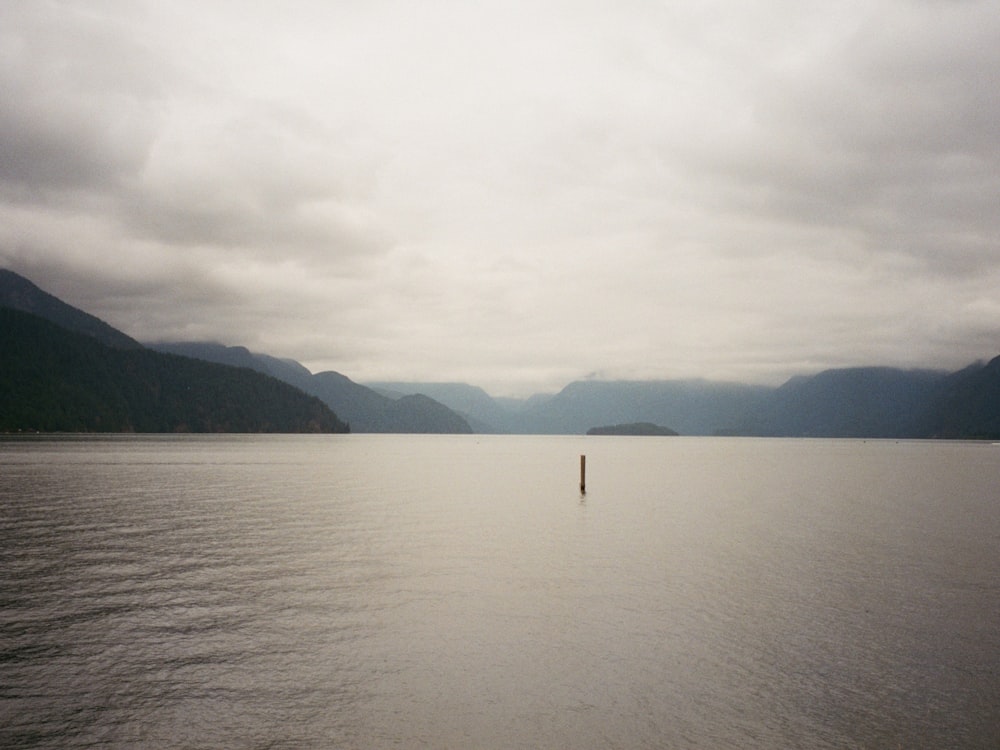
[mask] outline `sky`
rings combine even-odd
[[[574,380],[695,378],[777,384],[793,375],[855,365],[956,368],[1000,353],[1000,0],[659,0],[421,0],[172,0],[34,0],[0,5],[0,264],[142,341],[215,341],[300,361],[315,372],[334,369],[355,380],[465,381],[499,396],[551,392]]]

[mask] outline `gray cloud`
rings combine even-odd
[[[1000,98],[990,74],[1000,68],[1000,17],[994,2],[713,3],[448,3],[255,3],[78,2],[11,4],[0,12],[0,261],[140,338],[207,338],[254,347],[358,378],[467,379],[501,392],[556,386],[590,371],[613,377],[709,376],[775,382],[796,372],[861,363],[954,366],[992,354],[1000,324],[1000,254],[996,253]]]
[[[911,254],[937,269],[973,274],[994,262],[995,215],[986,208],[1000,187],[997,141],[990,123],[1000,116],[1000,99],[989,73],[1000,65],[1000,20],[990,3],[890,6],[871,14],[867,23],[799,68],[782,72],[758,101],[760,156],[744,163],[747,194],[759,196],[755,204],[748,198],[752,211],[773,211],[780,219],[850,229],[869,239],[869,251]]]
[[[154,134],[156,101],[161,92],[158,82],[165,72],[159,59],[127,37],[88,14],[52,4],[14,4],[2,11],[4,22],[0,91],[0,179],[5,194],[27,200],[52,200],[51,192],[110,189],[140,169]]]

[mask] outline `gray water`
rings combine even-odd
[[[262,437],[152,437],[0,440],[0,746],[9,748],[192,747],[228,748],[999,748],[1000,728],[1000,446],[972,443],[737,439],[351,435]],[[587,493],[578,490],[581,453],[587,454]]]

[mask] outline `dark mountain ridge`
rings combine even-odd
[[[464,383],[448,382],[368,382],[364,385],[392,399],[418,394],[426,396],[444,405],[461,416],[479,433],[516,432],[516,410],[506,407],[501,401],[490,396],[482,388]]]
[[[254,353],[243,347],[233,347],[212,343],[152,344],[148,350],[164,355],[187,357],[202,362],[240,368],[256,377],[269,376],[323,401],[335,416],[335,420],[344,419],[358,432],[424,432],[471,433],[472,429],[464,419],[443,405],[428,398],[391,399],[355,383],[338,373],[313,374],[298,362]],[[0,269],[0,306],[35,315],[67,330],[91,337],[106,346],[121,350],[148,351],[143,345],[97,318],[62,301],[41,289],[27,279],[9,270]],[[203,429],[223,429],[215,422],[202,420]],[[120,429],[141,429],[119,419],[115,424],[124,425]],[[238,421],[250,431],[253,422]],[[97,429],[88,421],[86,429]]]
[[[883,367],[863,367],[829,370],[810,376],[793,378],[772,392],[760,406],[748,426],[751,434],[763,436],[893,438],[915,437],[921,435],[920,423],[922,411],[928,409],[947,373],[933,370],[906,370]]]
[[[758,405],[773,389],[762,387],[700,380],[678,381],[587,381],[571,382],[557,394],[537,396],[522,400],[491,398],[492,404],[485,404],[483,398],[490,399],[482,390],[466,384],[386,382],[373,384],[383,392],[409,393],[426,392],[465,415],[484,432],[539,434],[583,434],[594,425],[614,425],[646,422],[670,426],[682,434],[712,434],[746,428]]]
[[[471,432],[470,422],[478,432],[557,434],[584,434],[591,426],[642,423],[669,425],[683,435],[735,435],[781,437],[953,438],[1000,439],[1000,358],[973,364],[957,372],[870,367],[833,369],[807,376],[796,376],[778,388],[697,380],[673,381],[578,381],[569,384],[558,393],[519,400],[492,398],[478,387],[460,383],[377,382],[378,392],[335,372],[313,374],[297,362],[217,344],[156,344],[157,350],[243,368],[278,379],[320,399],[361,432]],[[141,345],[103,322],[56,299],[17,274],[0,270],[0,305],[48,318],[77,332],[101,339],[108,348],[145,352]]]
[[[633,423],[594,427],[588,430],[586,434],[592,436],[678,436],[675,431],[666,427],[646,422]]]
[[[665,425],[683,435],[708,435],[740,430],[751,418],[755,410],[770,390],[765,387],[700,380],[681,380],[677,381],[579,381],[570,384],[558,394],[531,412],[528,422],[532,432],[558,432],[585,433],[591,426],[644,422]]]
[[[648,422],[670,426],[682,435],[734,435],[767,437],[956,438],[1000,439],[1000,357],[985,365],[977,363],[951,374],[938,370],[861,367],[825,370],[814,375],[795,376],[778,388],[698,380],[676,381],[576,381],[553,396],[507,405],[504,400],[496,399],[496,408],[503,411],[503,419],[483,431],[550,434],[583,434],[592,426]],[[445,403],[456,408],[460,403],[451,399],[462,391],[453,384],[436,384],[433,391]],[[406,394],[420,388],[422,384],[382,382],[378,387]],[[485,417],[486,413],[481,407],[477,413]]]
[[[0,431],[79,432],[242,432],[348,432],[348,427],[322,402],[277,379],[249,371],[156,352],[143,348],[112,348],[87,335],[66,329],[39,316],[0,306]]]
[[[929,404],[920,414],[917,423],[917,429],[921,436],[935,438],[958,438],[1000,440],[1000,357],[996,357],[985,364],[976,363],[943,378]]]
[[[34,314],[66,329],[90,336],[108,346],[121,349],[141,349],[142,345],[125,334],[92,315],[69,305],[41,289],[27,279],[7,269],[0,269],[0,306]]]
[[[352,432],[372,433],[437,433],[468,434],[474,431],[464,418],[446,406],[426,396],[422,398],[393,398],[354,382],[340,373],[329,371],[314,374],[295,360],[280,359],[264,354],[253,353],[243,347],[203,342],[174,342],[170,343],[150,343],[149,347],[158,351],[192,357],[218,363],[247,367],[280,379],[320,399],[351,426]]]

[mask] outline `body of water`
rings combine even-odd
[[[746,439],[347,435],[343,436],[216,436],[6,439],[0,444],[0,746],[7,748],[422,748],[999,748],[1000,732],[1000,446],[973,443]],[[587,454],[587,494],[579,493],[579,454]]]

